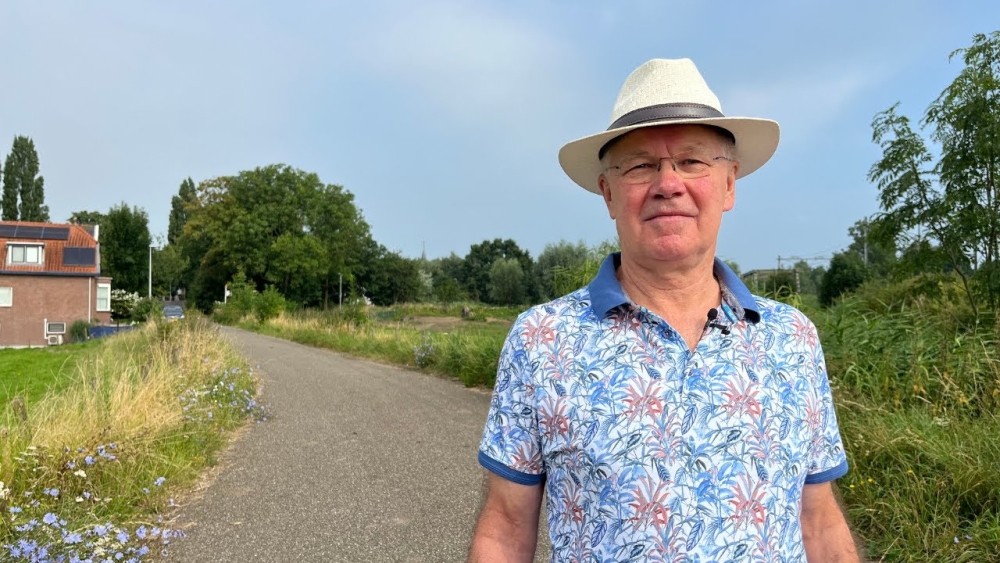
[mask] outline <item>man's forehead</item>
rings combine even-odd
[[[637,129],[613,141],[607,152],[618,155],[631,154],[647,154],[664,144],[670,144],[673,150],[683,150],[706,147],[715,147],[719,141],[718,134],[706,126],[686,125],[669,125]]]

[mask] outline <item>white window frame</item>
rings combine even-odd
[[[15,243],[7,242],[7,265],[39,266],[44,265],[45,255],[44,248],[44,244],[38,243]],[[28,248],[37,249],[37,261],[27,261]],[[14,249],[21,249],[22,260],[14,260]]]
[[[8,286],[9,287],[0,287],[0,307],[13,307],[13,288]],[[6,301],[2,296],[6,293]]]
[[[66,334],[66,322],[53,322],[49,321],[46,325],[46,334]],[[62,329],[58,331],[52,329],[53,325],[62,325]]]
[[[98,283],[95,299],[95,308],[97,312],[111,312],[111,283]],[[101,289],[107,289],[107,304],[105,309],[100,306],[101,299]]]

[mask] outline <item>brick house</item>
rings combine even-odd
[[[23,222],[0,222],[0,348],[56,345],[68,339],[69,327],[78,320],[108,324],[111,320],[110,305],[111,278],[100,276],[100,246],[98,242],[99,228],[95,226]]]

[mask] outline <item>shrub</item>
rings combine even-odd
[[[136,322],[141,323],[149,320],[158,318],[162,316],[162,303],[159,299],[149,298],[141,298],[136,303],[132,311],[131,319]]]
[[[89,335],[89,328],[90,324],[86,321],[81,319],[72,323],[69,332],[70,342],[82,342],[88,339]]]
[[[262,323],[270,319],[278,316],[285,310],[286,304],[285,299],[273,286],[269,285],[262,294],[254,295],[253,304],[254,313],[257,320]]]

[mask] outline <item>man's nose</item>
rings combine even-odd
[[[682,192],[685,188],[683,180],[677,172],[672,159],[665,158],[660,160],[657,169],[658,173],[651,186],[652,195],[656,195],[669,198],[677,195]]]

